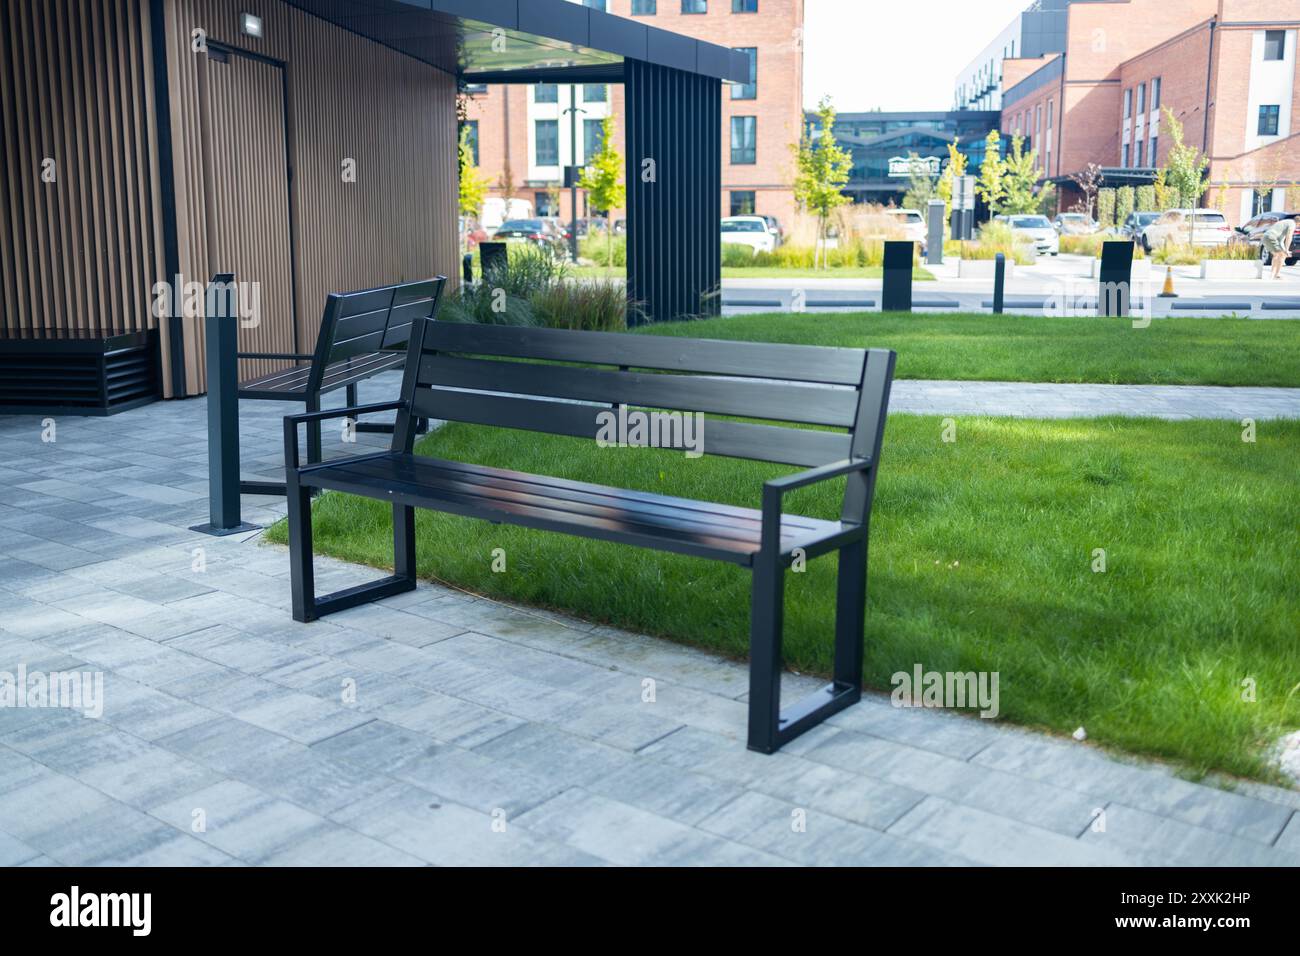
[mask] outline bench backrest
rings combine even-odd
[[[895,358],[893,351],[756,343],[432,321],[421,323],[410,340],[403,387],[404,409],[394,433],[393,450],[412,450],[415,418],[441,419],[596,439],[600,426],[598,415],[614,406],[705,414],[702,453],[812,467],[847,458],[878,458]]]
[[[345,293],[331,293],[328,297],[313,359],[312,378],[308,387],[312,391],[319,389],[322,376],[331,363],[385,349],[403,348],[408,343],[416,320],[431,319],[436,311],[445,282],[444,276]]]

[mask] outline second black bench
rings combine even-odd
[[[358,404],[357,383],[381,373],[404,366],[407,344],[416,321],[434,317],[446,279],[440,277],[344,293],[329,294],[313,354],[253,352],[238,352],[239,360],[289,360],[299,364],[240,382],[237,398],[301,402],[309,412],[319,411],[321,396],[341,388],[346,389],[346,404]],[[240,480],[241,494],[285,494],[283,483]],[[308,461],[320,462],[322,448],[320,422],[308,424]],[[356,430],[390,432],[394,426],[382,423],[356,423]]]

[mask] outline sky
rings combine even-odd
[[[838,111],[897,110],[948,110],[952,105],[956,75],[1020,12],[1030,5],[1030,0],[805,0],[804,106],[811,108],[828,92]]]

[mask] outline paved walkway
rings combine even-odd
[[[1085,745],[936,711],[898,710],[876,694],[768,758],[742,746],[746,668],[705,653],[552,615],[527,612],[435,586],[303,626],[290,619],[286,553],[251,537],[211,538],[186,530],[206,517],[204,401],[152,405],[109,419],[59,419],[55,443],[46,443],[37,418],[0,417],[0,671],[93,670],[105,675],[102,719],[50,708],[0,708],[0,864],[972,864],[1300,864],[1300,792],[1242,783],[1233,791],[1186,782],[1162,767],[1116,761]],[[274,471],[283,407],[244,403],[245,472]],[[322,588],[358,583],[374,572],[323,560]],[[282,510],[271,498],[245,515],[266,522]],[[390,381],[363,386],[363,402],[391,396]],[[646,678],[657,681],[655,703],[641,702]],[[798,692],[808,680],[790,676],[786,693]]]
[[[898,380],[892,386],[890,411],[924,414],[981,415],[1054,418],[1063,417],[1091,417],[1107,415],[1146,416],[1170,419],[1210,418],[1239,420],[1243,419],[1300,418],[1300,388],[1085,384],[1049,384],[1010,382]]]

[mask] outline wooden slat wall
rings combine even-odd
[[[312,350],[327,293],[441,274],[457,277],[455,78],[274,0],[171,0],[167,7],[168,60],[180,267],[186,280],[205,281],[212,273],[230,268],[210,255],[201,116],[201,53],[191,52],[191,31],[201,27],[212,40],[285,62],[288,90],[288,137],[293,173],[291,203],[298,340],[303,352]],[[194,394],[204,389],[202,337],[199,320],[185,320],[186,389]],[[263,330],[267,340],[283,344],[287,318],[269,314],[270,295],[263,289],[263,323],[282,323]],[[237,20],[242,9],[264,18],[264,38],[256,40],[240,35]],[[283,185],[253,177],[242,188],[268,196]],[[356,182],[344,182],[341,175],[344,158],[356,160]],[[256,135],[251,127],[223,131],[228,135]]]
[[[0,122],[4,123],[0,186],[0,326],[15,332],[42,328],[136,330],[157,327],[151,311],[153,286],[164,273],[160,224],[158,162],[148,2],[138,0],[6,0],[0,7]],[[55,182],[42,181],[43,160],[55,160]]]

